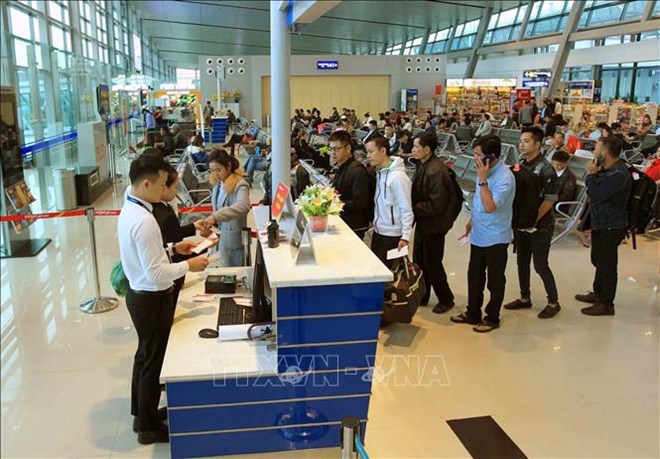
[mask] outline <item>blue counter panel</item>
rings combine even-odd
[[[290,401],[271,403],[221,406],[201,408],[169,409],[169,425],[170,433],[198,432],[266,427],[324,423],[331,421],[341,421],[344,416],[353,416],[363,420],[367,418],[370,394],[359,397],[346,397],[320,400]]]
[[[237,454],[249,454],[279,451],[299,450],[334,447],[340,447],[340,424],[329,425],[307,426],[296,428],[279,428],[268,430],[249,431],[225,433],[174,436],[170,437],[171,456],[173,459]],[[365,431],[365,423],[363,422],[361,431],[363,436]]]
[[[282,373],[299,370],[306,371],[312,369],[316,371],[345,369],[346,368],[361,368],[373,366],[376,354],[377,342],[348,344],[335,344],[289,348],[278,346],[278,372]]]
[[[336,314],[367,312],[382,312],[384,289],[384,283],[353,284],[288,288],[277,288],[277,318],[296,316]]]
[[[371,383],[369,370],[284,375],[256,378],[233,378],[202,381],[167,383],[166,387],[167,403],[169,407],[193,406],[228,403],[251,402],[300,398],[334,396],[370,393]]]
[[[301,344],[324,343],[350,341],[376,340],[378,336],[381,314],[369,315],[330,317],[312,318],[285,320],[279,320],[277,324],[277,340],[278,346]]]

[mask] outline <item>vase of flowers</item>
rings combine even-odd
[[[306,188],[300,196],[297,201],[300,208],[309,219],[312,231],[315,232],[325,232],[327,228],[328,215],[338,215],[343,208],[343,204],[339,198],[339,195],[333,187],[324,185],[317,183]]]
[[[227,90],[223,90],[221,95],[222,99],[222,102],[226,103],[230,101],[231,97],[232,96],[230,91]]]
[[[233,89],[232,92],[232,96],[234,100],[235,103],[238,103],[242,97],[242,93],[238,90],[237,89]]]

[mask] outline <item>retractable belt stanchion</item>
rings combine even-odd
[[[89,228],[93,273],[95,289],[95,296],[85,299],[80,305],[80,310],[86,313],[91,314],[106,312],[116,308],[118,304],[118,299],[113,297],[101,297],[96,246],[95,227],[94,223],[95,217],[94,208],[87,208],[86,212]]]
[[[108,152],[110,164],[111,183],[116,184],[121,182],[121,174],[117,173],[117,165],[116,150],[117,150],[113,144],[108,144]]]
[[[361,426],[360,421],[358,418],[351,416],[345,416],[342,420],[340,435],[341,459],[370,459],[362,443],[360,434]]]

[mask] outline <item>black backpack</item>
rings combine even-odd
[[[516,187],[513,205],[512,227],[514,231],[514,238],[517,230],[532,228],[535,226],[538,215],[538,211],[543,199],[543,184],[540,175],[540,170],[543,165],[542,161],[538,163],[533,172],[517,164],[511,168],[515,178]]]
[[[450,199],[446,214],[448,226],[445,232],[448,232],[452,227],[455,221],[461,212],[464,201],[463,193],[457,179],[456,174],[453,169],[448,167],[448,171],[452,187],[450,191]]]
[[[369,180],[369,195],[368,193],[369,198],[367,211],[369,216],[369,222],[373,222],[375,218],[375,197],[377,185],[377,174],[374,168],[370,166],[364,166]]]
[[[657,191],[657,187],[654,181],[648,175],[629,164],[627,164],[628,169],[631,174],[632,178],[631,192],[628,204],[628,232],[632,235],[633,249],[636,249],[636,234],[644,234],[646,229],[653,218],[653,205]]]

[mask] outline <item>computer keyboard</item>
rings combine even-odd
[[[242,324],[245,323],[244,308],[240,306],[231,298],[221,298],[218,313],[217,326]]]

